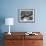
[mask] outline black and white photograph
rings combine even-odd
[[[19,9],[18,12],[19,22],[28,22],[26,23],[30,22],[34,23],[35,21],[35,10],[33,9]]]

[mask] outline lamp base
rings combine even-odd
[[[12,33],[8,32],[9,35],[12,35],[10,34]]]

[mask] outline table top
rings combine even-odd
[[[7,39],[30,39],[28,40],[33,39],[43,39],[43,35],[39,32],[31,32],[33,33],[28,35],[24,33],[28,33],[26,32],[11,32],[11,35],[9,35],[6,31],[4,34],[4,38]],[[39,35],[35,35],[35,33],[37,34]]]

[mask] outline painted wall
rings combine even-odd
[[[6,18],[7,17],[13,17],[15,19],[15,23],[14,26],[11,27],[11,31],[14,31],[12,32],[17,31],[23,31],[21,32],[26,31],[32,32],[30,31],[36,31],[45,32],[46,30],[46,0],[1,0],[1,10],[0,8],[1,12],[1,13],[0,17],[1,16]],[[18,20],[18,9],[35,9],[35,23],[19,23]],[[8,26],[4,25],[2,25],[1,28],[2,32],[8,31]]]

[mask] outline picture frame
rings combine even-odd
[[[18,9],[18,21],[21,23],[34,23],[35,21],[35,9]]]

